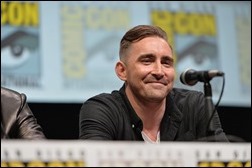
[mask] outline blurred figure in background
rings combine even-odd
[[[90,140],[111,140],[144,141],[148,143],[160,143],[160,141],[191,141],[202,140],[206,141],[205,137],[214,137],[210,141],[228,141],[220,123],[218,113],[215,114],[212,120],[214,127],[210,134],[208,132],[208,124],[210,117],[208,113],[205,109],[205,100],[202,92],[173,88],[175,75],[173,52],[165,31],[156,26],[146,25],[139,25],[129,30],[123,37],[120,44],[120,58],[115,67],[116,75],[125,83],[119,91],[115,90],[110,94],[104,93],[93,97],[87,100],[83,105],[80,111],[79,126],[79,138]]]
[[[40,125],[38,124],[36,119],[29,107],[26,101],[26,95],[21,93],[21,94],[13,90],[2,87],[1,88],[1,139],[46,139],[46,138]]]

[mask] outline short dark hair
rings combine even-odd
[[[155,36],[159,37],[163,39],[168,43],[172,50],[172,48],[170,44],[169,44],[167,35],[165,31],[159,27],[158,26],[150,25],[139,25],[137,26],[136,26],[127,31],[123,37],[122,38],[120,44],[120,48],[119,53],[120,59],[121,61],[124,56],[126,51],[132,43],[139,41],[147,37],[151,37]]]

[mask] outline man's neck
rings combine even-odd
[[[152,137],[156,137],[160,127],[161,121],[164,115],[166,105],[166,101],[165,99],[161,102],[153,102],[142,100],[143,99],[140,100],[130,93],[128,93],[127,96],[134,110],[143,123],[143,130],[147,135]]]

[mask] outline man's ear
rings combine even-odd
[[[126,81],[127,77],[126,69],[126,65],[121,61],[119,61],[116,63],[115,70],[115,71],[117,75],[122,81]]]

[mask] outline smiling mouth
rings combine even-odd
[[[160,89],[166,86],[164,83],[158,82],[151,82],[147,83],[150,84],[153,88],[157,88]]]
[[[153,84],[158,84],[165,85],[165,86],[169,83],[165,81],[149,81],[151,82],[147,82]]]
[[[156,79],[152,77],[148,77],[150,78],[145,78],[143,82],[147,84],[149,83],[152,84],[153,83],[154,84],[158,84],[166,86],[169,84],[168,80],[164,79],[166,78]]]

